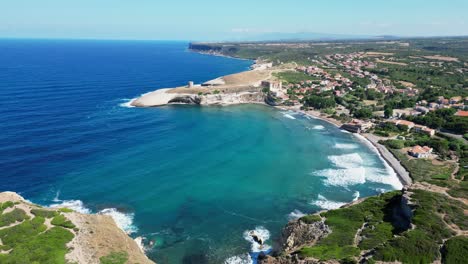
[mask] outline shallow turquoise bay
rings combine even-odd
[[[1,94],[10,98],[0,108],[0,150],[5,154],[0,166],[3,172],[1,190],[16,190],[32,201],[45,205],[64,204],[83,211],[104,212],[113,215],[118,223],[134,237],[144,236],[148,255],[159,263],[222,263],[228,259],[234,264],[234,257],[244,258],[258,248],[244,237],[245,231],[256,229],[270,235],[266,245],[272,246],[288,220],[306,213],[337,207],[356,198],[373,195],[400,187],[397,179],[372,148],[361,139],[322,121],[260,105],[244,105],[224,107],[171,106],[155,108],[129,108],[121,105],[131,98],[158,87],[181,85],[189,78],[199,82],[248,68],[250,62],[202,55],[186,52],[186,43],[134,42],[94,42],[22,43],[0,42],[3,51],[0,75],[3,79]]]

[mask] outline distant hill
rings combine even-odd
[[[280,32],[273,32],[269,33],[256,34],[250,33],[240,34],[236,36],[230,37],[225,41],[295,41],[318,40],[334,40],[357,39],[380,39],[389,37],[391,38],[395,38],[395,36],[379,36],[379,37],[368,35],[337,34],[320,33],[310,32],[283,33]]]

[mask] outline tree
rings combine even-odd
[[[384,116],[387,118],[389,118],[393,116],[393,108],[391,106],[387,105],[385,105],[384,110]]]
[[[357,118],[371,118],[372,116],[372,110],[369,108],[362,108],[354,111],[353,115]]]

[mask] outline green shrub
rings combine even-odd
[[[63,215],[62,216],[61,214],[56,216],[52,219],[51,224],[58,226],[61,226],[67,228],[71,228],[69,229],[75,228],[75,225]]]
[[[398,237],[394,239],[384,246],[379,246],[376,250],[374,256],[375,259],[389,262],[398,261],[405,263],[432,263],[438,256],[438,252],[439,248],[437,243],[436,243],[424,232],[420,230],[412,230],[407,232],[404,236]]]
[[[38,209],[33,209],[32,208],[31,213],[36,216],[40,216],[46,218],[50,218],[54,217],[58,214],[57,212],[52,210]]]
[[[352,256],[358,256],[360,252],[358,248],[351,246],[339,246],[335,245],[331,246],[318,245],[313,247],[305,247],[300,250],[299,254],[304,257],[313,257],[322,260],[339,259],[343,259],[348,258]]]
[[[1,214],[0,217],[0,227],[7,226],[8,226],[11,224],[22,221],[26,219],[29,219],[29,217],[22,209],[16,208],[10,212]]]
[[[58,211],[65,213],[69,213],[74,212],[74,210],[69,208],[59,208]]]
[[[128,253],[123,251],[119,252],[111,252],[109,255],[101,257],[100,259],[100,263],[103,264],[125,264],[128,260]]]
[[[465,263],[468,255],[468,237],[458,236],[459,237],[454,237],[446,241],[442,251],[442,262],[446,264],[452,264]]]
[[[7,208],[15,206],[13,205],[15,204],[11,201],[7,201],[3,203],[0,203],[0,213]]]
[[[405,141],[403,140],[399,140],[392,139],[384,141],[384,144],[389,147],[393,149],[401,149],[405,147]]]
[[[392,237],[393,227],[391,223],[381,223],[385,220],[390,220],[385,217],[387,209],[391,211],[395,200],[398,205],[402,196],[400,191],[394,191],[375,197],[371,197],[358,204],[349,207],[332,210],[322,213],[321,216],[325,218],[325,223],[329,226],[332,231],[329,235],[322,239],[314,247],[306,247],[300,250],[300,254],[305,257],[309,256],[323,260],[327,260],[332,259],[341,260],[359,255],[360,249],[354,246],[355,235],[366,221],[369,227],[374,226],[380,227],[374,231],[365,228],[363,232],[369,235],[370,243],[384,242]],[[366,237],[363,241],[367,241]],[[315,218],[317,216],[311,215]]]
[[[316,222],[321,221],[321,217],[318,215],[308,215],[301,217],[299,220],[305,223],[310,224]]]

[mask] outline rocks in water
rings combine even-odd
[[[188,95],[184,96],[178,96],[168,101],[170,102],[167,103],[171,104],[172,103],[189,104],[194,104],[199,105],[201,102],[201,98],[197,96],[191,96]]]
[[[300,220],[296,220],[291,222],[283,229],[280,242],[282,248],[284,252],[289,253],[293,252],[307,245],[314,245],[317,241],[326,236],[331,232],[330,228],[322,221],[318,221],[310,223],[306,223]]]
[[[259,245],[263,245],[264,242],[262,238],[259,235],[258,236],[254,230],[252,231],[250,231],[249,234],[255,242],[259,244]]]

